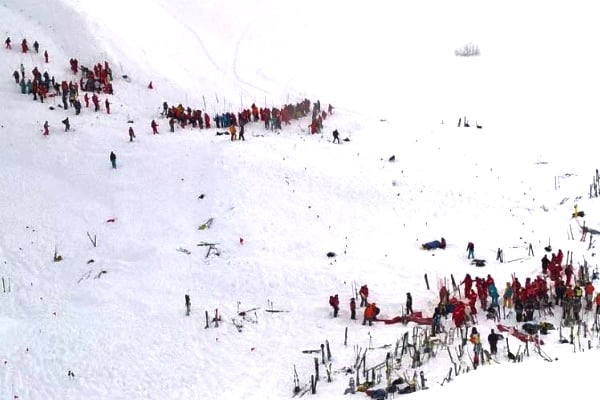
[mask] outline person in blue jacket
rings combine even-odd
[[[426,250],[437,249],[445,249],[446,245],[446,243],[445,238],[442,237],[439,241],[437,240],[429,242],[422,244],[422,248]]]

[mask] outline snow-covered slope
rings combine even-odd
[[[6,0],[0,7],[0,24],[13,43],[13,50],[1,49],[0,170],[0,273],[5,285],[0,293],[0,399],[187,399],[290,398],[295,365],[303,386],[313,372],[313,357],[300,352],[330,341],[335,371],[354,364],[354,348],[395,343],[413,325],[363,325],[349,319],[347,304],[354,284],[368,284],[384,318],[400,315],[407,291],[413,294],[416,309],[430,315],[437,301],[437,281],[455,275],[491,273],[499,282],[538,274],[540,257],[550,237],[553,248],[574,251],[574,261],[596,263],[586,243],[566,240],[571,224],[577,240],[579,229],[569,217],[575,203],[586,212],[587,226],[599,227],[597,199],[586,199],[595,169],[594,147],[583,145],[596,127],[597,59],[589,49],[598,28],[585,6],[528,8],[511,1],[494,10],[474,2],[425,2],[410,6],[387,0],[374,5],[354,1],[304,2],[293,4],[275,1],[121,2]],[[172,134],[159,114],[163,100],[214,113],[299,102],[306,98],[336,107],[325,121],[323,135],[307,134],[308,119],[295,120],[281,131],[266,131],[259,122],[247,125],[245,142],[232,142],[218,130],[178,129]],[[84,108],[80,116],[61,108],[55,96],[42,105],[21,92],[10,75],[23,64],[28,75],[35,66],[61,80],[79,79],[69,72],[70,57],[87,66],[106,61],[113,67],[114,84],[111,113]],[[554,374],[582,374],[593,361],[598,338],[592,340],[593,351],[571,356],[574,347],[559,345],[556,331],[547,338],[546,351],[561,362],[543,363],[526,358],[522,365],[508,364],[502,343],[499,364],[461,375],[443,389],[446,394],[507,382],[517,391],[531,389],[523,375],[534,369],[531,380]],[[422,366],[432,389],[414,396],[437,396],[451,361],[442,353]],[[341,398],[350,377],[338,372],[331,383],[320,381],[316,397]],[[485,269],[470,267],[463,250],[469,240],[476,243],[477,256],[490,261]],[[478,43],[483,55],[475,59],[457,59],[453,50],[470,41]],[[445,252],[421,252],[420,243],[443,236],[450,242]],[[46,65],[41,54],[19,52],[22,38],[49,52],[50,62]],[[327,298],[338,292],[343,305],[340,317],[333,320]],[[205,310],[212,316],[216,308],[222,317],[219,327],[205,328]],[[369,352],[370,366],[385,360],[386,348]],[[456,128],[457,119],[466,116],[484,128]],[[333,146],[330,133],[334,128],[351,141]],[[504,248],[506,260],[524,259],[502,264],[494,262],[497,247]],[[216,243],[221,255],[209,255],[203,242]],[[193,314],[185,317],[184,296],[190,294]],[[74,131],[63,132],[61,121],[68,115]],[[493,324],[482,317],[480,327],[485,336]],[[158,120],[160,135],[151,135],[150,120]],[[556,393],[556,386],[545,384],[535,390]],[[50,136],[40,134],[44,120],[50,123]],[[112,170],[108,158],[115,151],[118,169]],[[259,307],[243,320],[237,311]],[[136,141],[128,142],[128,126],[135,128]],[[211,217],[215,219],[209,230],[197,228]],[[422,278],[426,272],[433,289],[427,292]],[[526,258],[528,244],[532,242],[536,257]],[[396,373],[414,373],[404,365]],[[244,323],[240,333],[232,321]],[[559,22],[570,29],[555,30]]]

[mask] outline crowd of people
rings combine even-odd
[[[112,72],[108,62],[98,63],[91,69],[79,65],[78,59],[73,58],[69,60],[71,70],[74,75],[81,74],[79,80],[66,80],[59,81],[45,69],[42,74],[41,67],[36,66],[28,73],[22,62],[18,70],[14,71],[12,75],[16,85],[18,85],[21,94],[31,95],[33,100],[43,103],[48,99],[58,97],[62,100],[60,106],[65,110],[73,108],[76,116],[80,114],[85,103],[85,108],[92,106],[95,112],[100,111],[103,104],[106,113],[110,113],[110,101],[106,97],[103,102],[99,97],[103,94],[108,95],[113,94],[112,82]],[[23,53],[30,52],[27,40],[23,39],[21,47]],[[42,129],[44,135],[49,135],[49,125],[46,120]],[[8,36],[4,43],[7,50],[12,50],[11,40]],[[35,53],[39,52],[39,44],[36,40],[33,45]],[[48,63],[48,52],[44,50],[44,61]],[[80,92],[84,92],[83,103],[80,99]]]
[[[176,106],[163,102],[161,114],[168,120],[170,132],[174,132],[176,127],[184,128],[188,127],[192,128],[209,129],[213,126],[218,129],[229,129],[233,140],[243,140],[243,128],[250,122],[261,122],[267,130],[279,130],[284,126],[291,125],[291,121],[305,117],[311,113],[311,102],[307,98],[300,102],[286,104],[280,107],[258,107],[254,102],[249,108],[245,108],[238,112],[226,112],[217,114],[212,117],[205,111],[196,108],[184,107],[181,103]],[[328,105],[328,112],[320,111],[320,100],[312,104],[312,121],[309,127],[311,133],[319,133],[323,126],[322,122],[327,116],[333,114],[333,105]],[[231,126],[241,128],[234,133],[231,132]],[[154,134],[159,133],[153,129]]]
[[[560,250],[549,258],[545,254],[541,260],[540,273],[534,277],[526,277],[523,285],[516,275],[512,275],[510,282],[506,282],[503,288],[499,290],[492,275],[488,274],[484,277],[473,277],[468,272],[458,285],[454,284],[451,291],[444,282],[439,284],[439,300],[431,318],[431,331],[432,337],[446,330],[442,322],[450,316],[454,327],[473,326],[469,340],[476,346],[481,346],[481,338],[474,325],[478,324],[478,316],[498,322],[503,318],[513,318],[518,323],[530,323],[536,319],[536,311],[539,318],[555,315],[553,310],[559,309],[561,322],[568,326],[582,321],[582,311],[593,312],[597,320],[600,316],[600,292],[596,292],[592,280],[599,278],[595,272],[590,278],[581,267],[579,273],[575,273],[572,262],[563,260],[563,252]],[[360,308],[364,307],[363,325],[378,321],[379,309],[375,302],[368,302],[369,288],[365,283],[358,292],[360,299]],[[501,335],[492,330],[488,337],[491,355],[497,352],[497,343]],[[333,310],[333,317],[339,316],[340,302],[336,294],[330,297],[329,304]],[[349,302],[350,319],[356,319],[356,302],[354,296]],[[404,315],[412,314],[412,295],[407,293],[406,305]],[[470,241],[467,246],[467,259],[474,259],[474,244]]]

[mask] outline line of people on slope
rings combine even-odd
[[[26,38],[23,38],[21,44],[21,52],[24,54],[28,53],[30,49],[29,50],[29,45]],[[10,50],[12,50],[12,41],[9,35],[5,40],[5,49]],[[40,46],[36,39],[33,44],[33,48],[36,54],[39,53],[40,47]],[[43,56],[46,64],[47,63],[49,62],[49,55],[47,51],[48,50],[44,50]]]

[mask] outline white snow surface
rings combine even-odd
[[[0,274],[4,283],[0,297],[0,399],[283,399],[292,397],[294,365],[303,387],[314,373],[313,355],[300,352],[330,342],[334,372],[354,364],[355,348],[393,344],[415,325],[363,325],[349,319],[348,301],[353,295],[352,284],[367,284],[385,319],[400,315],[408,290],[414,297],[414,309],[431,316],[440,279],[493,275],[500,291],[513,272],[522,280],[539,274],[544,245],[573,252],[574,263],[596,265],[595,250],[579,240],[580,230],[571,217],[575,203],[584,213],[587,226],[600,227],[600,202],[588,194],[596,170],[600,63],[594,42],[600,35],[592,1],[521,2],[441,1],[398,2],[237,0],[173,1],[5,0],[0,6],[2,33],[12,38],[13,50],[0,49],[0,224]],[[520,365],[508,362],[505,341],[499,344],[498,364],[486,365],[439,386],[451,364],[445,349],[413,371],[405,360],[394,375],[424,371],[430,389],[410,395],[416,398],[452,398],[470,393],[496,400],[510,395],[589,396],[599,343],[597,332],[577,346],[560,344],[557,329],[545,337],[544,351],[559,361],[546,362],[533,352]],[[215,135],[218,130],[178,129],[173,134],[158,113],[163,101],[198,108],[211,113],[300,102],[304,98],[336,107],[325,121],[323,134],[308,135],[306,117],[273,133],[258,123],[248,124],[244,143]],[[42,105],[21,92],[10,75],[23,63],[29,77],[34,66],[61,80],[79,80],[68,70],[70,57],[87,66],[108,60],[114,73],[111,113],[63,110],[55,97]],[[343,396],[349,376],[338,372],[328,384],[321,367],[316,399],[366,398],[365,393]],[[471,267],[464,250],[468,241],[475,242],[477,257],[489,260],[486,268]],[[457,58],[453,50],[471,41],[480,47],[481,57]],[[444,251],[424,252],[419,244],[444,236],[449,244]],[[367,366],[383,363],[388,348],[368,351]],[[334,320],[327,299],[336,292],[341,298],[341,315]],[[19,52],[21,39],[40,42],[40,54]],[[205,309],[212,316],[217,308],[222,318],[218,327],[205,328]],[[478,327],[485,339],[493,325],[480,311]],[[200,242],[217,243],[222,255],[207,255]],[[506,260],[521,259],[507,264],[494,261],[498,247],[503,248]],[[351,141],[331,144],[332,129]],[[191,296],[192,314],[185,316],[184,293]],[[472,128],[457,128],[458,118],[468,116]],[[73,132],[64,132],[60,121],[69,115]],[[151,135],[150,120],[159,121],[160,135]],[[110,168],[109,152],[116,152],[118,169]],[[138,138],[131,144],[126,131],[131,124]],[[210,230],[197,229],[208,218],[215,218]],[[243,321],[238,311],[258,307]],[[50,123],[50,136],[40,134],[45,120]],[[49,51],[50,63],[43,63],[42,50]],[[432,290],[425,289],[424,274],[428,275]],[[512,352],[521,344],[510,336]],[[239,333],[231,319],[244,323]],[[536,257],[526,256],[531,242]],[[517,327],[514,317],[502,322]],[[267,313],[269,306],[286,312]],[[54,249],[63,261],[53,262]]]

